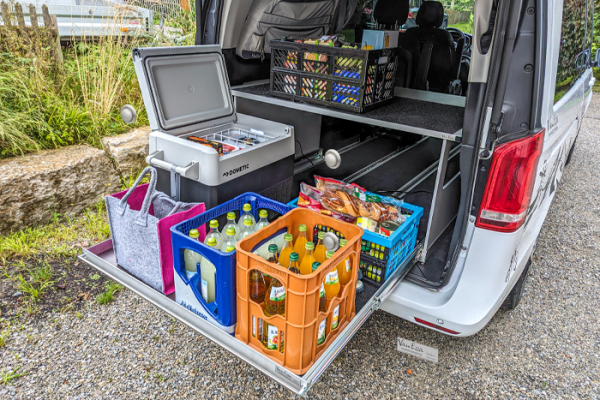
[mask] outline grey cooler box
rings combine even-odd
[[[293,126],[236,113],[224,60],[219,45],[198,46],[153,48],[138,48],[133,50],[133,59],[149,121],[152,131],[150,135],[148,163],[158,169],[158,189],[186,202],[205,202],[208,209],[249,191],[256,192],[285,203],[290,200],[294,165],[295,144]],[[191,136],[222,142],[240,148],[221,157],[215,149],[189,140]]]

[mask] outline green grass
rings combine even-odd
[[[18,367],[13,370],[8,370],[8,368],[3,369],[0,373],[0,383],[4,385],[8,385],[9,384],[14,380],[20,377],[27,375],[26,373],[17,373],[19,367]]]
[[[105,284],[105,291],[97,296],[96,300],[98,304],[103,305],[107,304],[114,301],[114,295],[123,289],[123,286],[115,282],[107,281]]]
[[[8,338],[10,335],[10,324],[8,324],[8,325],[4,330],[0,331],[0,348],[5,347],[8,340]]]

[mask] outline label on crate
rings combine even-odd
[[[268,327],[267,342],[267,348],[272,350],[276,350],[277,349],[278,339],[278,331],[277,327],[273,325],[269,325]]]
[[[334,269],[334,270],[328,273],[327,274],[325,278],[325,284],[334,284],[339,283],[339,279],[337,269]]]
[[[201,279],[201,293],[203,298],[205,302],[208,302],[207,297],[208,299],[208,284],[206,280]]]
[[[270,300],[275,301],[281,301],[285,300],[286,295],[285,293],[285,289],[283,286],[277,287],[273,286],[271,290],[270,296]]]
[[[337,328],[338,327],[339,311],[339,304],[333,311],[332,316],[331,330],[333,330]]]
[[[321,283],[320,296],[321,297],[325,297],[326,295],[325,288],[324,290],[324,285],[325,284]]]
[[[351,270],[351,264],[349,259],[347,259],[346,258],[345,263],[346,272],[350,272]]]
[[[326,323],[326,319],[324,319],[319,325],[318,330],[318,334],[317,345],[324,343],[325,339]]]

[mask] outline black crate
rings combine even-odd
[[[271,72],[270,91],[273,96],[302,101],[358,112],[363,112],[393,100],[396,74],[399,60],[399,49],[365,50],[340,48],[275,40],[271,42]]]

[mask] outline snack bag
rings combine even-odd
[[[315,188],[305,183],[301,183],[300,188],[300,192],[298,202],[298,207],[306,208],[320,213],[346,222],[353,223],[355,222],[356,218],[335,211],[324,206],[322,192]]]

